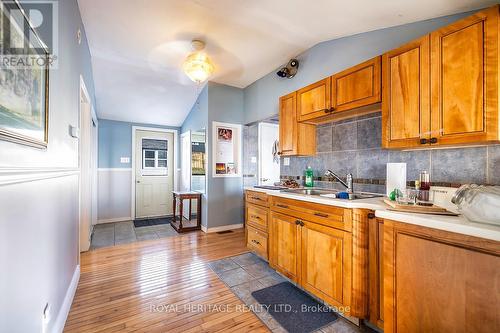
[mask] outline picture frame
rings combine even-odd
[[[212,124],[212,147],[213,151],[212,168],[212,178],[229,177],[242,177],[242,126],[239,124],[234,124],[218,122],[213,121]]]
[[[0,34],[0,45],[1,55],[22,59],[38,59],[30,65],[4,66],[0,67],[0,140],[8,141],[41,149],[46,149],[48,144],[49,116],[49,88],[50,54],[48,49],[36,32],[18,1],[9,1],[8,3],[0,2],[0,24],[2,24],[2,34]],[[10,45],[11,41],[16,39],[21,40],[24,46],[22,50],[16,49]],[[21,22],[10,19],[9,10],[16,10],[20,15]]]

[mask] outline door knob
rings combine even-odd
[[[139,184],[141,182],[137,180],[136,183]]]

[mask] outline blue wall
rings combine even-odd
[[[98,155],[98,168],[132,168],[131,163],[120,163],[120,157],[127,157],[131,158],[132,154],[132,126],[141,126],[168,129],[173,129],[179,132],[181,128],[175,127],[163,126],[159,126],[147,124],[133,123],[101,119],[100,118],[99,123],[98,140],[99,144]]]
[[[181,133],[191,130],[196,131],[203,128],[207,129],[207,146],[206,144],[208,165],[207,174],[207,187],[206,192],[203,197],[202,208],[202,224],[206,227],[210,228],[234,224],[238,224],[243,222],[243,203],[242,178],[212,178],[212,123],[214,121],[242,124],[244,119],[243,112],[243,90],[225,85],[209,82],[203,89],[196,102],[183,124]]]
[[[94,107],[95,102],[90,53],[78,6],[77,0],[58,1],[58,40],[59,44],[58,67],[50,69],[49,124],[49,140],[47,149],[37,149],[0,140],[0,170],[7,168],[14,179],[27,179],[0,186],[0,265],[2,269],[0,276],[0,332],[42,332],[41,314],[47,302],[50,306],[50,318],[46,332],[62,332],[65,316],[62,306],[66,295],[71,296],[70,284],[79,264],[79,229],[78,140],[69,136],[68,127],[79,125],[79,96],[80,74],[84,80]],[[78,28],[82,33],[81,45],[76,39]]]
[[[228,86],[210,82],[208,92],[208,111],[209,129],[208,133],[209,141],[208,147],[209,155],[208,180],[209,198],[208,227],[215,227],[243,223],[244,200],[243,199],[243,177],[234,178],[230,177],[226,178],[216,178],[212,177],[212,144],[211,140],[212,136],[212,121],[242,124],[244,120],[243,103],[243,90],[238,88]],[[240,168],[243,168],[243,161],[241,161]]]
[[[278,100],[280,96],[287,94],[342,70],[384,53],[405,43],[457,20],[471,14],[471,12],[423,21],[374,31],[328,41],[316,45],[296,57],[300,62],[300,67],[297,75],[292,79],[282,79],[275,74],[276,70],[266,75],[244,89],[244,120],[246,124],[265,119],[278,114]]]

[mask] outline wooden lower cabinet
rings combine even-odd
[[[295,282],[299,282],[299,272],[300,240],[299,236],[300,229],[300,225],[296,223],[299,220],[293,217],[273,212],[271,212],[271,222],[269,230],[270,234],[270,265],[275,269],[290,279]]]
[[[269,260],[271,267],[298,284],[304,289],[332,306],[336,306],[348,316],[366,318],[368,314],[368,244],[367,219],[365,211],[346,209],[339,213],[339,207],[323,206],[321,214],[331,216],[330,227],[327,218],[316,221],[314,212],[322,207],[315,207],[314,211],[305,210],[301,213],[297,213],[292,209],[286,210],[278,205],[284,206],[282,199],[278,202],[271,198],[271,209],[269,223]],[[352,226],[352,231],[347,231],[339,228],[339,215],[347,225]],[[287,203],[289,207],[294,206],[293,201],[288,199]]]
[[[413,225],[384,220],[384,333],[399,332],[410,333],[418,332],[500,332],[500,246],[498,242]]]
[[[384,219],[375,218],[373,211],[370,215],[368,228],[369,232],[369,321],[381,329],[383,329],[384,314],[383,299],[383,237]]]
[[[268,234],[250,225],[247,228],[247,247],[255,253],[264,259],[268,260]]]
[[[350,265],[352,236],[350,233],[340,230],[305,221],[304,224],[300,229],[301,247],[301,267],[300,282],[303,288],[311,293],[333,305],[337,305],[350,304],[350,297],[351,269]]]

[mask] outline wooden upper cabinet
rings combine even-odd
[[[331,106],[334,108],[330,111],[338,112],[361,107],[381,102],[381,57],[379,56],[343,71],[332,76],[331,81]]]
[[[270,234],[270,252],[270,262],[271,266],[290,279],[296,282],[298,282],[300,270],[299,264],[300,246],[300,239],[299,230],[300,226],[296,223],[297,219],[293,217],[284,215],[278,213],[272,212],[271,216]]]
[[[476,143],[498,140],[498,101],[499,31],[499,5],[481,11],[450,25],[431,33],[431,66],[432,100],[431,104],[432,114],[432,144],[442,145]]]
[[[301,285],[308,291],[331,304],[335,305],[344,304],[349,304],[350,284],[351,242],[352,237],[350,233],[340,230],[305,221],[304,225],[301,229]]]
[[[330,90],[331,82],[330,77],[312,84],[297,91],[297,108],[298,120],[301,122],[323,116],[330,112],[331,104],[330,98],[331,88]]]
[[[417,147],[428,143],[430,127],[430,37],[427,35],[384,54],[382,58],[384,97],[382,104],[382,144],[384,148],[400,148]]]
[[[297,123],[297,92],[292,93],[281,97],[279,103],[279,131],[280,155],[285,156],[302,155],[300,156],[314,155],[316,152],[316,130],[314,125]]]
[[[280,108],[279,113],[280,135],[280,152],[284,155],[294,154],[296,150],[296,139],[298,128],[297,130],[298,125],[296,117],[296,93],[291,93],[291,94],[284,96],[280,98]]]

